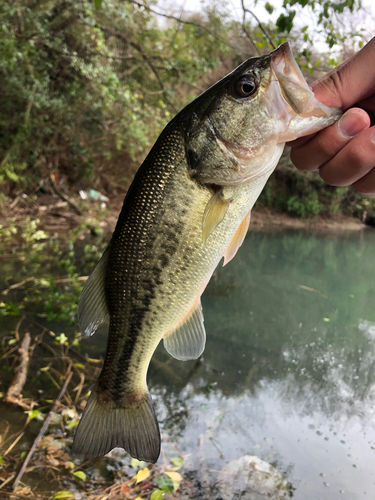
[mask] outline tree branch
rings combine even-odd
[[[164,84],[158,72],[153,63],[148,56],[142,47],[138,44],[129,39],[127,36],[108,27],[103,26],[98,24],[97,27],[101,29],[102,31],[112,35],[123,40],[135,49],[141,56],[146,62],[155,76],[158,82],[163,94],[165,100],[174,110],[176,112],[178,111],[174,104],[168,98]]]
[[[64,383],[54,403],[43,424],[43,425],[26,457],[24,462],[14,482],[13,487],[13,491],[15,491],[22,477],[31,458],[41,439],[46,431],[59,402],[64,394],[70,381],[73,374],[71,370],[71,366],[69,366],[66,378]]]
[[[274,49],[276,48],[271,38],[257,16],[250,10],[246,8],[244,4],[244,0],[241,0],[242,8],[244,13],[249,13],[256,21],[259,27],[263,33],[271,47]]]
[[[19,356],[19,363],[15,370],[14,377],[11,386],[10,386],[4,399],[6,403],[23,407],[25,406],[22,403],[22,397],[21,393],[26,382],[29,360],[30,333],[25,330],[25,334],[18,350]]]
[[[174,20],[180,23],[196,27],[205,31],[218,40],[237,51],[238,47],[232,45],[225,39],[221,37],[203,25],[200,24],[193,21],[184,20],[176,16],[171,15],[156,11],[148,6],[141,3],[135,0],[127,0],[127,2],[138,6],[143,8],[148,11],[154,14],[165,18]]]

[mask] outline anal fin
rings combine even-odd
[[[250,224],[251,212],[249,212],[240,225],[237,230],[234,236],[226,250],[224,254],[224,261],[223,266],[230,262],[236,254],[239,248],[242,244],[245,238]]]
[[[206,339],[206,334],[203,322],[204,321],[201,304],[199,300],[185,319],[174,331],[166,335],[163,339],[164,346],[168,353],[177,359],[184,361],[198,358],[202,353],[204,351]]]

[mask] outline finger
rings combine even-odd
[[[293,148],[293,147],[297,147],[302,145],[309,141],[311,139],[317,134],[315,133],[313,134],[307,135],[294,140],[286,143],[286,145]]]
[[[360,132],[370,126],[370,119],[366,112],[358,108],[354,108],[347,111],[340,119],[340,120],[331,126],[321,131],[317,134],[304,145],[292,148],[291,153],[291,159],[293,163],[298,169],[310,171],[316,170],[322,165],[326,163],[333,157]]]
[[[353,184],[353,187],[359,192],[363,194],[375,194],[375,168],[373,168],[369,173],[364,176],[359,180]]]
[[[320,168],[320,174],[323,180],[329,184],[339,186],[347,186],[357,182],[369,173],[375,165],[375,126],[362,132],[354,138],[344,147],[329,161]],[[363,186],[363,180],[360,184]]]
[[[312,88],[317,99],[326,105],[332,107],[338,107],[345,110],[357,103],[358,101],[374,94],[375,90],[375,37],[356,54],[351,58],[312,84]]]

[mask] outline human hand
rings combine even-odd
[[[339,186],[347,186],[352,184],[357,191],[366,194],[375,194],[375,125],[375,100],[375,37],[365,47],[351,58],[314,83],[312,88],[317,99],[328,106],[341,108],[345,112],[338,122],[316,134],[304,137],[290,143],[291,148],[291,160],[298,169],[311,171],[318,169],[323,180],[329,184]]]

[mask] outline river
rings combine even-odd
[[[208,342],[201,360],[182,363],[170,357],[160,344],[150,367],[148,378],[163,436],[162,456],[176,447],[186,456],[185,473],[195,485],[197,499],[224,499],[221,471],[231,463],[245,456],[255,456],[274,466],[290,484],[288,496],[298,500],[330,500],[338,498],[357,500],[375,497],[375,234],[372,230],[336,234],[322,234],[298,230],[286,230],[274,232],[250,232],[235,259],[225,267],[218,267],[202,298]],[[106,339],[103,327],[93,338],[83,343],[83,350],[90,345],[90,355],[104,355]],[[248,496],[240,489],[236,490],[237,477],[227,488],[233,487],[231,498],[251,499],[266,498],[261,492]]]

